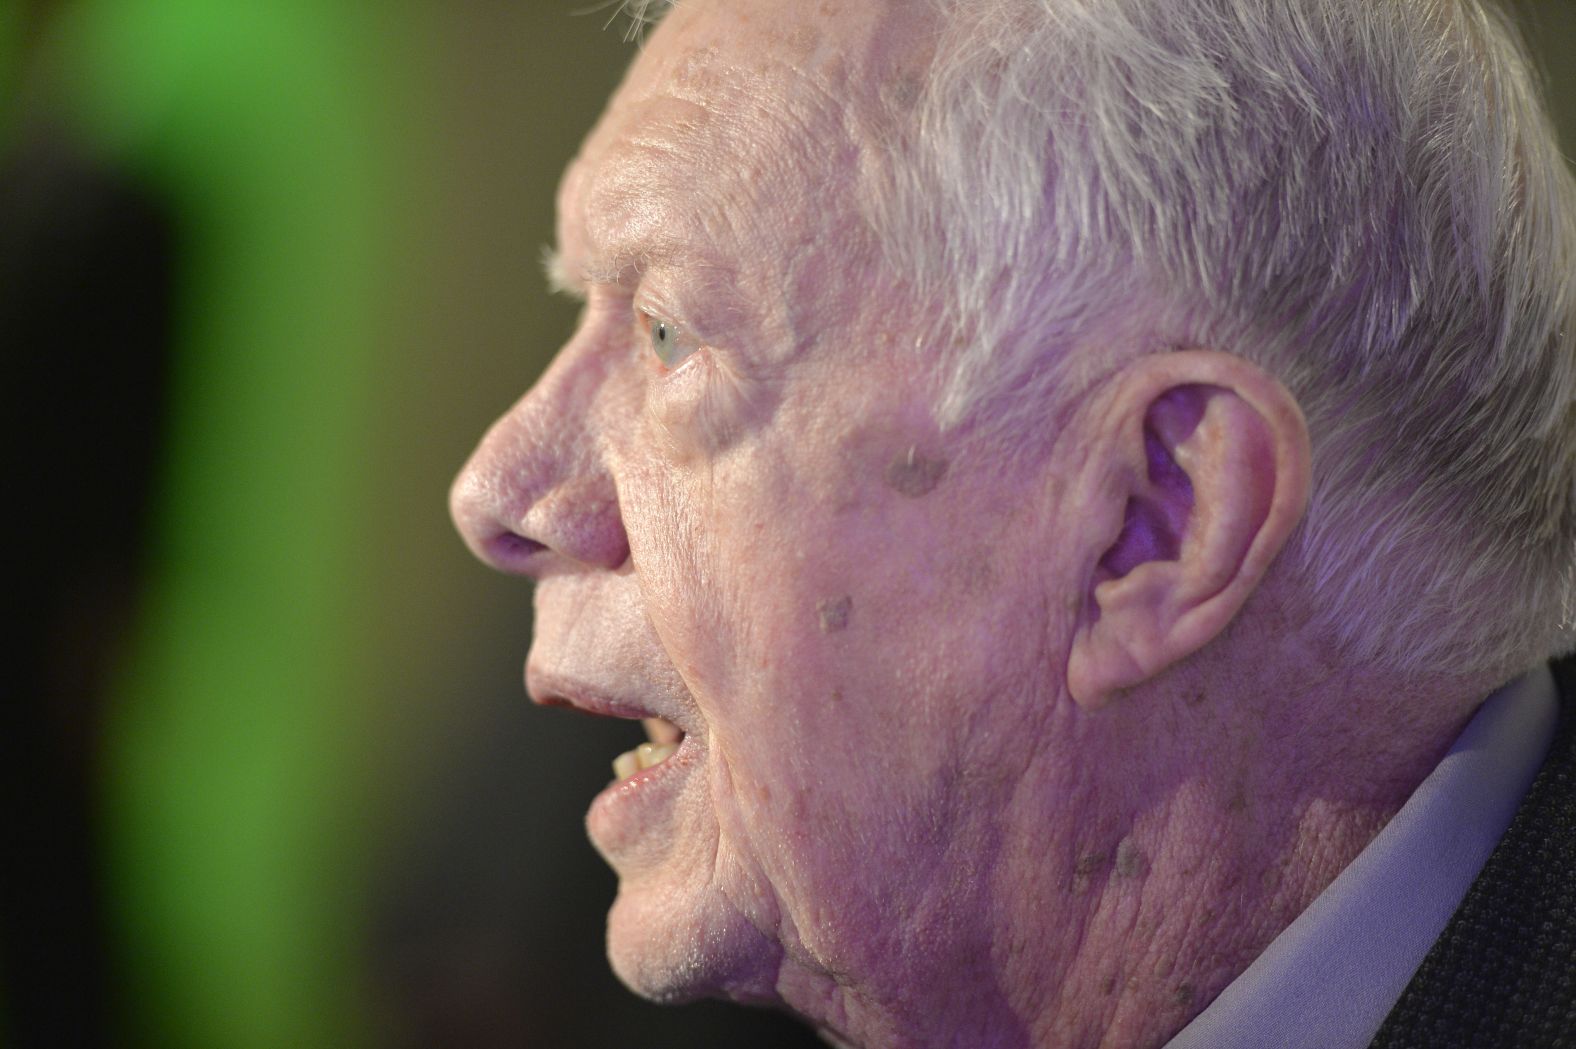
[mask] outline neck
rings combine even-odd
[[[1252,962],[1374,838],[1439,761],[1493,683],[1383,681],[1352,674],[1297,675],[1274,682],[1233,667],[1174,676],[1126,698],[1115,708],[1091,713],[1066,705],[1064,733],[1070,742],[1033,789],[1046,799],[1089,798],[1072,839],[1039,856],[1046,892],[1066,900],[1068,911],[1044,930],[1052,949],[1029,964],[1017,986],[1041,991],[1037,1001],[1023,1003],[1034,1017],[1034,1046],[1154,1047],[1164,1045]],[[1103,754],[1097,787],[1073,782],[1090,768],[1073,760],[1077,754]],[[1042,814],[1043,826],[1069,826],[1052,805]]]
[[[1057,703],[1016,787],[977,918],[983,933],[962,959],[952,952],[947,972],[912,971],[913,981],[896,996],[845,996],[837,1025],[847,1043],[869,1047],[950,1044],[1153,1049],[1166,1043],[1250,964],[1372,840],[1437,763],[1494,682],[1395,682],[1349,674],[1301,674],[1275,683],[1247,673],[1172,675],[1093,713],[1064,700]]]

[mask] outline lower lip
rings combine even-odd
[[[686,735],[674,753],[662,762],[609,785],[594,798],[587,816],[587,828],[592,839],[602,848],[614,850],[640,836],[662,830],[662,815],[671,809],[675,797],[691,769],[699,763],[699,745]]]

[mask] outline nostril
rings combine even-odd
[[[544,544],[512,532],[505,532],[488,540],[488,560],[505,569],[521,565],[535,554],[546,549]]]

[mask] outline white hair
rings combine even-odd
[[[605,0],[590,10],[613,9],[609,24],[623,16],[626,22],[624,36],[626,41],[642,39],[647,28],[656,24],[674,5],[677,0]]]
[[[1469,0],[932,0],[945,16],[936,59],[917,91],[882,93],[902,100],[889,159],[861,191],[861,205],[897,271],[945,313],[937,327],[964,346],[948,361],[942,422],[1032,443],[1088,378],[1076,348],[1092,334],[1120,331],[1171,345],[1207,345],[1248,357],[1285,383],[1303,406],[1314,444],[1314,486],[1308,514],[1284,556],[1346,660],[1396,672],[1507,673],[1567,647],[1576,527],[1576,189],[1542,109],[1529,63],[1505,17]]]

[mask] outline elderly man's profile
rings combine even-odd
[[[590,838],[621,879],[607,930],[611,965],[634,992],[662,1002],[713,996],[792,1010],[837,1045],[872,1047],[1576,1046],[1576,696],[1548,664],[1571,646],[1576,525],[1576,192],[1506,16],[1473,0],[684,0],[663,15],[561,185],[552,282],[585,303],[578,326],[541,380],[495,424],[453,486],[452,511],[469,546],[489,565],[536,580],[536,626],[525,674],[532,699],[645,722],[650,742],[622,756],[587,816]]]

